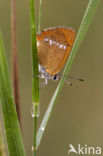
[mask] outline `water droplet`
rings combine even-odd
[[[34,146],[32,144],[31,151],[34,151]]]
[[[31,112],[32,117],[34,118],[34,107],[32,107]]]
[[[38,107],[37,117],[41,116],[40,115],[40,107]]]
[[[34,104],[31,110],[31,114],[33,118],[35,117],[39,117],[40,115],[40,106],[38,104],[35,108],[34,106]],[[35,114],[35,109],[37,109],[37,114]]]
[[[46,129],[43,127],[41,127],[41,130],[44,131]]]

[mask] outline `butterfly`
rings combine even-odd
[[[57,80],[58,80],[58,74],[61,69],[64,65],[66,61],[70,54],[70,52],[72,48],[75,38],[75,32],[72,28],[66,27],[54,27],[46,29],[43,30],[39,33],[37,33],[37,49],[38,53],[39,67],[39,71],[41,74],[41,78],[44,78],[45,80],[44,84],[46,85],[48,81],[48,79]]]

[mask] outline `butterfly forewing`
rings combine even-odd
[[[75,32],[74,30],[70,28],[61,27],[58,27],[54,28],[45,29],[39,34],[37,34],[38,49],[38,53],[39,63],[44,67],[45,67],[47,73],[51,76],[52,76],[58,73],[65,63],[70,53],[75,37]]]

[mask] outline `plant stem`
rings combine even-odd
[[[6,156],[5,147],[4,138],[2,129],[1,120],[0,121],[0,156]]]
[[[19,85],[18,70],[18,65],[17,52],[17,48],[16,33],[16,0],[12,0],[11,3],[11,24],[12,40],[12,73],[13,87],[14,91],[15,103],[17,112],[18,118],[20,125],[21,129],[22,127],[21,119],[20,104],[20,98],[19,89]]]
[[[38,29],[38,33],[40,33],[41,27],[41,22],[42,10],[42,0],[40,0],[39,4],[40,2],[39,7],[39,18]]]
[[[30,0],[30,16],[31,28],[31,32],[32,48],[32,73],[34,76],[32,79],[32,100],[33,108],[34,124],[34,156],[36,156],[36,141],[37,125],[37,118],[38,114],[39,100],[39,85],[38,70],[38,61],[37,50],[36,35],[36,30],[35,17],[34,2],[34,0]]]

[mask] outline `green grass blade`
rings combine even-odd
[[[39,7],[39,18],[38,29],[38,33],[40,33],[41,27],[41,22],[42,10],[42,0],[40,0],[39,4],[40,2]]]
[[[12,76],[13,90],[15,102],[17,114],[21,130],[22,130],[21,114],[21,110],[20,97],[20,92],[19,79],[19,75],[18,60],[18,52],[17,47],[16,32],[16,0],[11,0],[11,33],[12,45],[11,43],[12,47]]]
[[[37,77],[38,75],[38,61],[37,50],[36,35],[36,30],[35,15],[34,4],[34,0],[30,0],[30,16],[31,28],[31,32],[32,48],[32,73],[34,76],[32,80],[32,97],[33,109],[33,113],[32,111],[34,118],[34,155],[36,156],[36,138],[37,124],[37,120],[39,105],[39,78]]]
[[[6,156],[5,145],[3,133],[3,131],[1,123],[1,118],[0,120],[0,156]]]
[[[74,45],[71,52],[66,64],[63,74],[64,75],[68,75],[68,74],[70,70],[70,68],[76,55],[77,51],[80,46],[81,42],[82,42],[85,35],[92,20],[94,14],[98,5],[100,0],[90,0],[86,10],[82,21],[77,35],[76,39],[74,43]],[[51,100],[46,112],[42,121],[39,129],[37,135],[37,147],[38,147],[40,143],[44,132],[46,127],[52,111],[56,100],[60,93],[61,89],[62,88],[65,81],[66,77],[62,77],[58,86]]]
[[[1,33],[0,35],[0,102],[2,106],[3,117],[4,121],[6,135],[8,147],[9,153],[10,156],[25,156],[24,147],[20,130],[19,124],[15,107],[14,99],[12,91],[10,79],[7,66],[6,58],[3,47],[3,43]]]
[[[34,2],[34,0],[30,0],[30,14],[31,28],[31,33],[32,47],[32,73],[34,77],[33,76],[32,87],[32,103],[33,101],[34,105],[38,105],[39,103],[39,78],[37,77],[38,75],[38,61],[37,50],[36,35],[36,30],[35,17]]]

